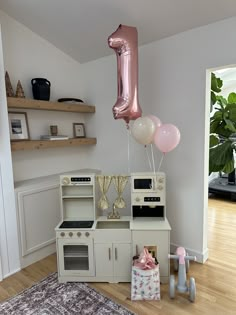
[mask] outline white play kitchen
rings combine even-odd
[[[160,279],[162,283],[167,283],[169,279],[169,261],[168,257],[170,244],[170,226],[166,216],[166,179],[164,173],[134,173],[129,176],[104,176],[96,171],[92,172],[71,174],[60,176],[61,221],[56,228],[56,234],[58,269],[58,278],[60,282],[76,281],[81,282],[131,282],[131,275],[132,257],[140,253],[144,246],[154,252],[160,265]],[[103,206],[108,204],[107,195],[108,187],[114,183],[117,189],[118,196],[110,212],[106,215]],[[130,189],[131,199],[131,209],[123,216],[119,214],[119,209],[126,205],[122,196],[125,186]]]

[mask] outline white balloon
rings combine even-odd
[[[156,127],[154,123],[150,118],[146,117],[141,117],[137,119],[136,119],[133,124],[131,129],[131,133],[134,138],[138,143],[146,145],[151,143],[153,139]]]

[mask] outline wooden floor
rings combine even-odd
[[[174,300],[170,300],[168,293],[168,285],[161,285],[161,301],[140,301],[132,302],[130,299],[130,284],[118,284],[96,283],[90,284],[96,289],[129,309],[139,315],[177,315],[192,314],[223,315],[236,314],[236,202],[225,201],[218,199],[209,199],[209,241],[208,245],[209,249],[209,259],[205,264],[191,263],[189,272],[189,276],[195,277],[197,289],[196,302],[190,303],[186,294],[178,294]],[[0,300],[2,301],[16,294],[26,288],[31,286],[52,272],[56,271],[56,256],[52,255],[28,267],[0,282]]]

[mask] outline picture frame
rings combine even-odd
[[[83,123],[73,123],[73,128],[74,138],[82,138],[86,137],[85,131],[85,127]]]
[[[8,112],[9,125],[10,135],[10,140],[13,141],[30,140],[30,137],[28,124],[27,113],[25,112]]]

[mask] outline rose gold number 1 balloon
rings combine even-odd
[[[118,29],[108,37],[108,44],[110,48],[114,49],[117,57],[117,72],[118,94],[117,100],[113,108],[113,114],[115,119],[119,119],[121,118],[125,120],[128,125],[130,120],[134,120],[141,116],[142,112],[138,99],[138,50],[137,46],[138,42],[137,28],[123,25],[119,25]]]

